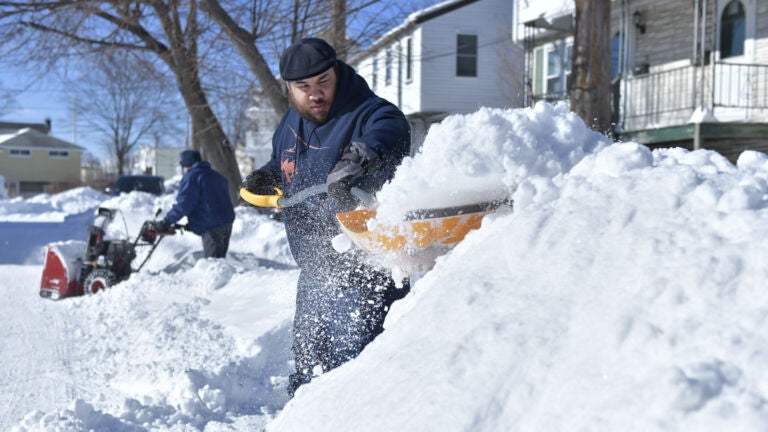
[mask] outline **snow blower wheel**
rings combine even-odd
[[[102,290],[105,290],[117,283],[117,278],[114,273],[107,269],[93,269],[84,280],[83,287],[86,294],[94,294]]]

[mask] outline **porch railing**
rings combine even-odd
[[[695,110],[699,107],[710,108],[714,116],[720,121],[768,121],[768,65],[740,64],[718,62],[714,65],[696,66],[686,66],[668,70],[627,77],[619,87],[621,94],[618,103],[622,131],[651,129],[661,127],[687,124]]]
[[[613,86],[612,108],[619,130],[626,132],[687,124],[698,107],[709,108],[717,120],[723,122],[768,122],[768,65],[717,62],[713,65],[697,66],[686,66],[627,77]],[[542,99],[551,102],[568,99],[565,92],[530,95],[531,103]]]

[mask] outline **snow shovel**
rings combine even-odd
[[[371,254],[377,255],[402,253],[412,255],[430,249],[450,249],[465,238],[468,232],[479,228],[485,215],[495,212],[501,205],[511,205],[511,201],[499,200],[451,207],[412,210],[406,213],[404,221],[393,226],[380,223],[373,225],[368,223],[377,216],[375,210],[363,209],[340,213],[335,216],[342,230],[358,247]]]
[[[411,210],[406,214],[405,221],[393,226],[378,224],[371,229],[367,223],[375,217],[374,201],[370,195],[363,191],[353,188],[352,193],[369,207],[347,212],[337,213],[336,218],[343,232],[361,249],[371,254],[402,253],[413,253],[430,248],[450,248],[462,240],[469,231],[479,228],[482,220],[486,215],[495,211],[502,205],[512,205],[510,200],[499,200],[449,207]],[[327,187],[323,184],[308,188],[288,198],[284,197],[277,187],[275,195],[256,195],[242,188],[239,193],[243,199],[256,206],[282,208],[294,205],[310,196],[328,191]]]
[[[282,190],[274,186],[275,194],[268,195],[256,194],[249,191],[245,188],[240,189],[240,196],[247,202],[258,207],[270,207],[278,209],[293,206],[312,196],[327,192],[327,184],[319,184],[314,186],[304,189],[290,197],[284,197]],[[351,188],[352,195],[362,202],[364,205],[369,206],[373,204],[373,197],[366,192],[358,188]]]

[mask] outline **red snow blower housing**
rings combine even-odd
[[[153,220],[144,222],[135,240],[131,242],[126,235],[115,236],[114,231],[109,228],[119,210],[101,207],[97,210],[93,225],[88,226],[89,237],[87,243],[74,241],[54,243],[47,246],[39,296],[55,300],[66,297],[93,294],[128,278],[132,272],[138,272],[149,259],[164,236],[173,234],[178,230],[184,229],[179,225],[174,225],[169,232],[159,232]],[[134,270],[132,266],[139,249],[147,249],[141,264]],[[86,250],[82,256],[81,253],[83,246]],[[158,210],[155,217],[162,211]]]

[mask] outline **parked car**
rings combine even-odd
[[[115,182],[114,186],[106,188],[106,192],[114,196],[118,196],[122,193],[127,193],[133,191],[140,191],[150,193],[156,195],[162,195],[165,193],[164,178],[160,176],[144,175],[121,175]]]

